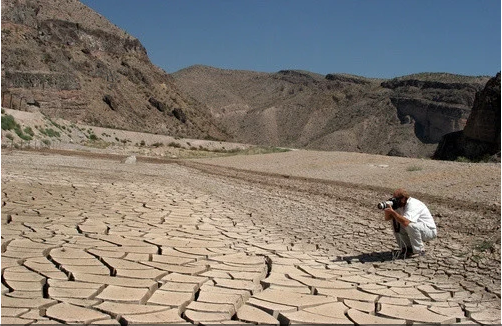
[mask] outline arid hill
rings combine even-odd
[[[121,129],[168,134],[182,137],[205,138],[227,138],[212,121],[205,107],[194,103],[178,89],[173,80],[168,74],[151,63],[144,48],[139,40],[129,35],[102,16],[76,0],[61,1],[51,0],[2,0],[2,105],[9,108],[34,109],[52,117],[60,117],[71,121]]]
[[[325,76],[304,71],[288,70],[271,73],[219,69],[203,66],[193,66],[174,73],[173,77],[182,90],[209,107],[211,113],[233,138],[239,142],[327,150],[338,150],[413,157],[431,156],[444,134],[463,129],[475,99],[476,93],[484,87],[490,77],[473,77],[439,73],[428,73],[406,76],[390,80],[373,79],[343,74],[329,74]]]

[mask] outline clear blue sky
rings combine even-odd
[[[501,0],[495,0],[146,0],[83,0],[81,1],[136,38],[144,45],[152,62],[169,73],[196,64],[208,65],[218,68],[274,72],[284,69],[300,69],[322,74],[335,73],[347,73],[367,77],[390,78],[421,72],[445,72],[472,76],[481,75],[494,76],[501,68]]]

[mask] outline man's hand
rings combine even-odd
[[[385,216],[385,220],[387,221],[393,219],[394,219],[400,223],[403,227],[407,227],[409,225],[410,221],[406,218],[398,213],[391,207],[388,204],[387,208],[384,209]]]
[[[389,205],[387,205],[387,206],[384,210],[385,217],[383,218],[387,221],[392,219],[394,215],[393,215],[395,212],[391,206]]]

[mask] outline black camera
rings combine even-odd
[[[378,203],[377,207],[382,210],[386,208],[388,204],[390,206],[394,209],[394,210],[398,208],[399,201],[397,198],[393,197],[385,201]],[[394,219],[392,220],[394,232],[399,233],[400,231],[400,224]]]
[[[398,199],[393,197],[394,198],[391,198],[386,201],[385,201],[378,203],[377,207],[382,210],[386,208],[388,204],[390,206],[394,209],[394,210],[398,208],[399,199],[398,201]]]

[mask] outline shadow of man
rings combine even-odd
[[[398,259],[399,253],[400,252],[392,251],[386,251],[366,253],[362,253],[358,255],[346,256],[337,256],[332,262],[339,262],[344,261],[350,264],[359,262],[360,263],[368,263],[379,262],[392,261]]]

